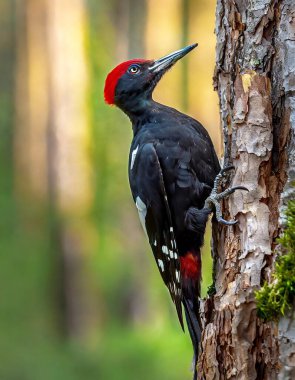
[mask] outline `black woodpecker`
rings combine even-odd
[[[104,93],[106,103],[118,106],[129,118],[132,124],[133,136],[129,158],[129,178],[132,195],[138,211],[140,221],[149,241],[158,269],[175,305],[180,323],[183,329],[182,304],[184,308],[187,323],[194,349],[194,379],[196,379],[196,363],[198,355],[201,330],[199,311],[199,304],[201,273],[201,256],[200,251],[203,244],[206,224],[209,215],[214,209],[217,220],[226,224],[234,224],[235,221],[225,221],[220,214],[219,201],[237,189],[247,190],[240,186],[226,190],[218,194],[217,189],[220,179],[226,170],[221,171],[218,159],[208,132],[197,120],[172,108],[154,101],[152,97],[153,90],[161,78],[174,64],[198,45],[193,44],[157,60],[134,59],[120,64],[110,72],[106,79]]]

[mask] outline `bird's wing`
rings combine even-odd
[[[194,171],[198,176],[198,178],[201,182],[205,183],[211,187],[213,187],[214,180],[216,176],[220,170],[220,165],[212,142],[206,129],[197,121],[190,118],[190,125],[195,131],[193,139],[194,143],[191,151],[192,153],[191,166]]]
[[[131,156],[131,165],[129,171],[130,182],[133,195],[143,227],[146,232],[161,276],[168,289],[172,299],[175,304],[180,323],[183,329],[183,321],[181,304],[182,296],[180,274],[180,260],[174,233],[174,229],[161,166],[159,160],[155,147],[151,142],[137,148],[136,153],[136,158]]]
[[[182,138],[177,139],[177,130],[172,139],[166,139],[159,142],[155,143],[157,153],[164,168],[164,179],[168,195],[173,197],[173,204],[171,204],[172,215],[175,217],[175,222],[179,221],[181,223],[176,225],[176,230],[180,230],[183,223],[182,213],[192,206],[202,208],[206,199],[209,195],[213,186],[214,179],[218,172],[218,160],[214,162],[216,155],[213,149],[211,142],[206,140],[206,136],[198,135],[194,129],[182,128]]]

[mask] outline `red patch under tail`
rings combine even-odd
[[[192,251],[188,251],[185,256],[180,257],[180,265],[182,277],[184,279],[198,280],[201,276],[201,261],[199,252]]]

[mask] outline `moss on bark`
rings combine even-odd
[[[258,315],[265,320],[277,320],[282,316],[284,316],[286,311],[290,309],[295,299],[295,201],[290,201],[286,212],[287,222],[286,227],[282,235],[278,240],[281,248],[282,255],[278,256],[275,265],[275,269],[273,275],[273,280],[271,284],[265,283],[260,290],[256,292]]]

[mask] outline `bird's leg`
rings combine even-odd
[[[239,221],[235,220],[226,221],[222,216],[221,208],[220,204],[221,200],[227,197],[231,194],[237,190],[241,190],[250,191],[246,187],[242,186],[236,186],[229,188],[222,192],[218,194],[218,189],[227,172],[234,169],[234,166],[230,166],[222,169],[215,179],[213,188],[209,197],[206,199],[204,207],[213,211],[214,207],[217,221],[226,225],[234,225]]]

